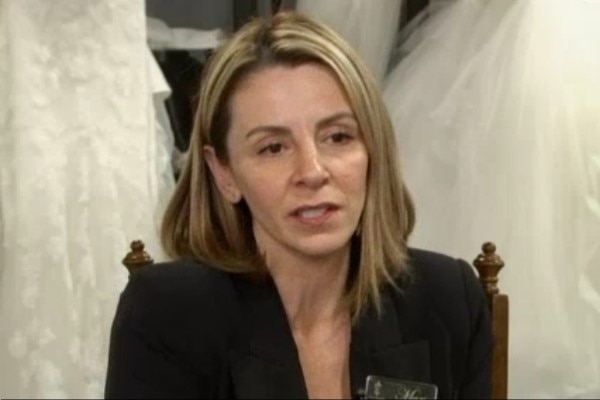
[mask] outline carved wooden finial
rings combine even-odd
[[[130,246],[131,250],[125,257],[122,262],[127,268],[130,274],[134,272],[138,268],[148,265],[153,264],[154,261],[144,249],[144,243],[139,240],[134,240]]]
[[[473,263],[479,273],[480,279],[484,287],[486,293],[488,297],[492,296],[499,293],[499,290],[497,285],[498,281],[498,274],[504,265],[504,261],[495,253],[496,249],[495,243],[487,242],[483,244],[482,249],[483,253],[478,255],[478,256]]]

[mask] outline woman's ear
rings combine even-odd
[[[214,147],[206,145],[203,149],[204,158],[210,170],[218,188],[222,196],[224,196],[227,200],[233,204],[238,203],[242,198],[241,193],[235,181],[230,167],[222,162],[217,156]]]

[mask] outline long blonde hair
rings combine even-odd
[[[222,197],[205,162],[203,151],[205,145],[213,145],[218,158],[227,162],[226,137],[230,122],[230,97],[240,82],[252,72],[274,65],[297,65],[314,61],[330,69],[337,77],[356,116],[369,156],[369,167],[366,199],[354,250],[359,257],[348,285],[347,299],[356,318],[368,303],[380,308],[382,284],[396,282],[399,275],[407,270],[407,239],[413,228],[415,217],[413,203],[401,177],[392,125],[377,85],[371,73],[351,47],[332,30],[311,18],[295,12],[278,13],[269,21],[255,19],[246,24],[212,56],[202,78],[190,147],[190,155],[164,217],[162,229],[162,240],[166,251],[172,258],[192,257],[222,270],[243,273],[265,273],[264,262],[259,254],[253,233],[250,212],[243,201],[234,205]]]

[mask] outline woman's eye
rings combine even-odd
[[[283,149],[283,147],[281,143],[272,143],[260,149],[259,154],[275,154],[280,153]]]
[[[348,141],[352,138],[352,136],[344,132],[337,132],[329,136],[329,138],[332,142],[336,144],[340,144],[344,143]]]

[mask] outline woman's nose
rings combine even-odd
[[[296,184],[313,188],[317,188],[323,185],[329,178],[329,173],[324,163],[324,159],[317,149],[316,145],[313,144],[305,146],[298,150],[297,156],[296,175]]]

